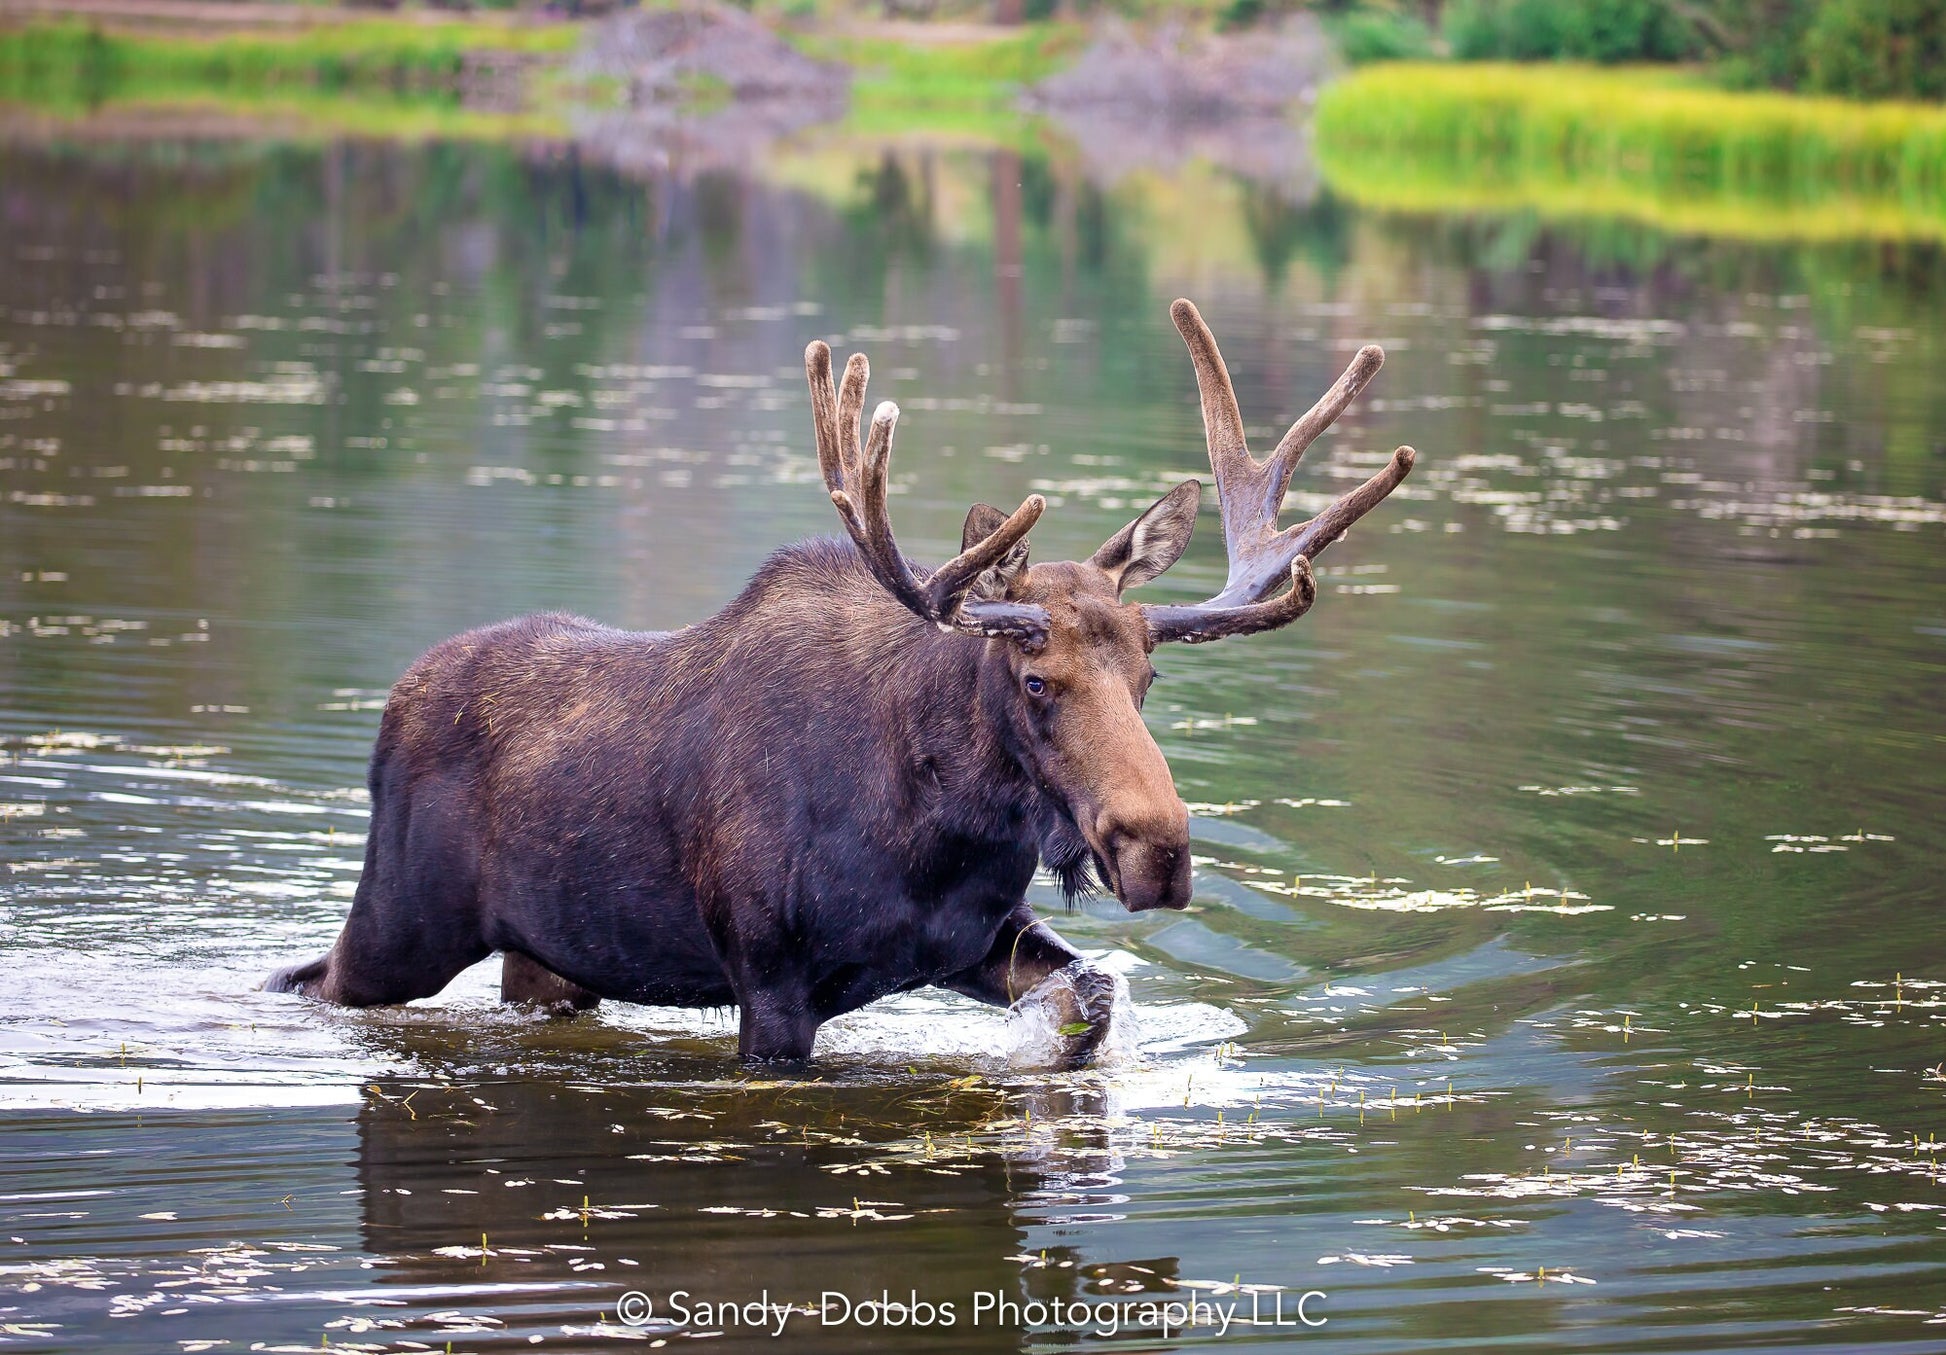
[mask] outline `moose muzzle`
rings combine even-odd
[[[1106,813],[1097,820],[1097,854],[1106,871],[1109,888],[1130,912],[1140,912],[1158,908],[1183,909],[1191,897],[1191,861],[1187,810],[1172,794],[1169,807],[1124,820]]]

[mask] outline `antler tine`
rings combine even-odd
[[[820,467],[828,491],[841,491],[845,484],[845,467],[838,438],[837,401],[832,379],[830,348],[821,340],[813,340],[805,349],[805,367],[810,396],[816,446]]]
[[[1282,627],[1305,615],[1316,599],[1316,581],[1308,559],[1300,554],[1291,561],[1289,576],[1292,585],[1287,592],[1268,601],[1217,608],[1209,606],[1145,605],[1143,609],[1153,640],[1158,643],[1176,641],[1200,643]]]
[[[1015,512],[990,534],[935,571],[926,587],[929,603],[937,616],[947,613],[957,604],[979,575],[1002,559],[1026,536],[1044,511],[1047,502],[1040,494],[1033,494],[1028,497]]]
[[[1192,302],[1180,298],[1171,305],[1171,316],[1190,352],[1198,383],[1210,461],[1219,481],[1232,474],[1247,476],[1260,469],[1248,451],[1243,421],[1225,363],[1211,331]]]
[[[1398,449],[1385,469],[1305,523],[1279,532],[1276,523],[1291,476],[1305,451],[1343,412],[1383,367],[1384,353],[1376,344],[1363,346],[1331,389],[1294,423],[1268,459],[1260,463],[1248,453],[1231,383],[1208,328],[1191,302],[1178,299],[1170,312],[1189,349],[1197,373],[1212,467],[1216,476],[1229,570],[1223,590],[1196,607],[1144,607],[1155,640],[1209,640],[1289,623],[1308,609],[1316,593],[1309,562],[1390,493],[1412,469],[1417,454],[1408,446]],[[1268,602],[1289,577],[1291,591]]]
[[[1411,471],[1416,463],[1417,451],[1408,445],[1396,448],[1386,467],[1357,488],[1340,497],[1316,516],[1280,535],[1290,539],[1295,550],[1300,556],[1313,557],[1341,537],[1348,528],[1390,494]]]
[[[854,353],[847,362],[842,385],[833,391],[829,346],[816,340],[806,348],[806,366],[820,466],[832,501],[872,575],[908,609],[946,630],[1010,638],[1032,651],[1045,642],[1049,617],[1043,608],[1027,604],[966,597],[979,576],[1017,547],[1045,510],[1045,498],[1032,494],[1012,516],[939,569],[929,573],[910,562],[899,548],[891,523],[888,504],[889,461],[899,410],[893,402],[882,402],[874,413],[864,448],[859,450],[857,431],[870,369],[864,354]]]
[[[869,362],[864,352],[854,352],[848,357],[837,403],[840,454],[848,472],[855,471],[859,464],[859,429],[869,375]]]
[[[1374,343],[1361,347],[1344,372],[1325,395],[1308,412],[1293,423],[1269,459],[1270,473],[1266,487],[1265,517],[1273,526],[1295,469],[1307,449],[1344,411],[1378,373],[1385,361],[1383,349]]]
[[[863,353],[853,353],[847,361],[841,389],[833,391],[830,348],[820,339],[807,344],[805,358],[819,462],[828,490],[839,491],[856,478],[860,455],[858,429],[869,373],[869,361]]]
[[[910,609],[934,620],[919,580],[897,544],[890,522],[888,504],[888,470],[893,434],[900,411],[895,403],[886,400],[876,408],[859,469],[859,500],[855,505],[864,528],[864,538],[858,542],[878,579]]]

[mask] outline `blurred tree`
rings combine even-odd
[[[1817,0],[1696,0],[1685,8],[1699,17],[1699,28],[1706,34],[1715,52],[1724,57],[1718,71],[1732,86],[1794,88],[1804,77],[1804,37],[1818,9]]]
[[[1946,4],[1938,0],[1822,0],[1803,40],[1806,85],[1814,90],[1859,98],[1946,99]]]
[[[1454,58],[1465,60],[1661,62],[1716,58],[1716,76],[1730,86],[1800,89],[1864,99],[1946,99],[1946,0],[1448,0],[1427,10]],[[1416,56],[1396,41],[1411,21],[1411,8],[1402,5],[1321,0],[1314,6],[1323,13],[1348,62]],[[1232,9],[1264,10],[1269,0],[1232,0]]]
[[[1453,0],[1443,15],[1443,30],[1454,56],[1464,60],[1577,60],[1607,63],[1680,60],[1699,54],[1704,45],[1688,7],[1661,0],[1460,0]]]
[[[1411,11],[1358,8],[1327,17],[1326,27],[1341,55],[1353,66],[1377,61],[1426,59],[1436,54],[1433,33],[1424,20]],[[1233,10],[1245,0],[1233,0]]]

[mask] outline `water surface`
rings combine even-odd
[[[622,1326],[621,1293],[816,1304],[823,1291],[957,1303],[959,1321],[918,1330],[789,1320],[788,1338],[843,1349],[1946,1349],[1945,934],[1938,925],[1946,654],[1946,258],[1926,245],[1737,245],[1614,227],[1386,216],[1197,169],[1103,182],[1069,152],[892,149],[826,136],[738,170],[619,171],[556,147],[17,143],[0,152],[0,860],[0,1343],[28,1349],[604,1349],[621,1340],[768,1342],[734,1322]],[[1033,1023],[935,993],[885,1003],[825,1028],[815,1082],[769,1083],[738,1072],[732,1017],[615,1007],[563,1024],[498,1010],[492,961],[428,1004],[353,1014],[253,991],[269,970],[327,947],[354,889],[367,817],[362,770],[387,687],[419,651],[461,628],[539,607],[670,628],[718,608],[776,545],[834,527],[812,454],[799,355],[813,336],[871,353],[874,395],[904,407],[894,509],[908,549],[938,559],[971,502],[1049,495],[1037,557],[1081,557],[1182,475],[1205,473],[1192,376],[1165,308],[1192,295],[1222,341],[1260,449],[1370,340],[1390,355],[1373,393],[1312,451],[1293,486],[1292,515],[1365,477],[1402,441],[1422,451],[1414,478],[1321,563],[1320,604],[1284,633],[1162,653],[1148,719],[1196,816],[1198,896],[1187,914],[1139,917],[1034,891],[1065,935],[1128,976],[1133,1047],[1114,1065],[1067,1077],[1032,1071]],[[1219,1303],[1266,1321],[1164,1334],[972,1314],[973,1296]],[[1216,591],[1223,558],[1211,512],[1185,560],[1148,593],[1185,602]],[[1308,1290],[1320,1329],[1270,1325]]]

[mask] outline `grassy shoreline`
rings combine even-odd
[[[567,24],[527,25],[473,18],[437,23],[363,18],[290,30],[238,30],[205,36],[161,35],[108,31],[78,20],[40,21],[0,32],[0,99],[56,111],[114,101],[198,100],[218,96],[354,94],[388,102],[456,95],[470,64],[484,56],[517,60],[562,57],[579,41],[580,28]]]
[[[1333,188],[1369,205],[1412,211],[1535,210],[1547,215],[1619,216],[1682,230],[1764,238],[1917,237],[1946,239],[1946,107],[1906,103],[1861,104],[1826,98],[1725,92],[1681,71],[1474,64],[1403,63],[1368,68],[1325,89],[1315,113],[1315,141],[1320,168]]]
[[[981,139],[998,146],[1020,142],[1028,121],[1017,108],[1017,94],[1066,66],[1086,45],[1086,30],[1076,24],[1048,22],[1025,25],[1013,31],[945,41],[915,42],[880,34],[806,32],[788,35],[789,42],[807,55],[846,66],[853,72],[845,126],[851,131],[900,139],[914,135]]]
[[[1537,213],[1545,217],[1629,220],[1684,233],[1759,239],[1946,239],[1946,107],[1727,92],[1682,69],[1410,62],[1365,67],[1325,88],[1314,113],[1317,166],[1332,189],[1365,206],[1417,213]],[[38,21],[0,33],[0,103],[57,120],[102,109],[224,109],[329,133],[385,137],[491,137],[560,129],[560,99],[548,97],[518,109],[472,110],[461,95],[468,71],[483,64],[559,66],[585,35],[584,25],[469,17],[436,22],[363,17],[289,29],[232,31],[207,36],[99,30],[81,21]],[[1089,41],[1082,25],[1044,22],[1006,31],[807,31],[787,35],[795,47],[853,70],[848,128],[888,135],[947,134],[1012,144],[1027,127],[1013,96],[1071,63]]]
[[[357,135],[380,134],[396,119],[402,135],[491,135],[494,126],[529,123],[559,106],[561,90],[550,83],[587,31],[581,22],[529,24],[474,17],[429,23],[402,19],[357,19],[275,30],[247,29],[206,36],[101,29],[78,19],[38,21],[0,33],[0,103],[55,117],[111,106],[219,106],[286,113]],[[1012,105],[1017,92],[1061,68],[1086,45],[1085,30],[1074,24],[1042,23],[982,33],[945,30],[917,41],[876,30],[786,32],[787,41],[808,55],[851,68],[851,123],[907,130],[925,128],[1008,139],[1020,120]],[[483,62],[533,64],[540,74],[538,97],[525,120],[498,113],[473,115],[460,99],[468,70]]]
[[[842,64],[854,70],[853,101],[914,107],[990,107],[1063,68],[1086,45],[1086,30],[1073,23],[1044,22],[989,36],[963,41],[911,42],[896,37],[838,32],[792,35],[792,44],[813,57]]]

